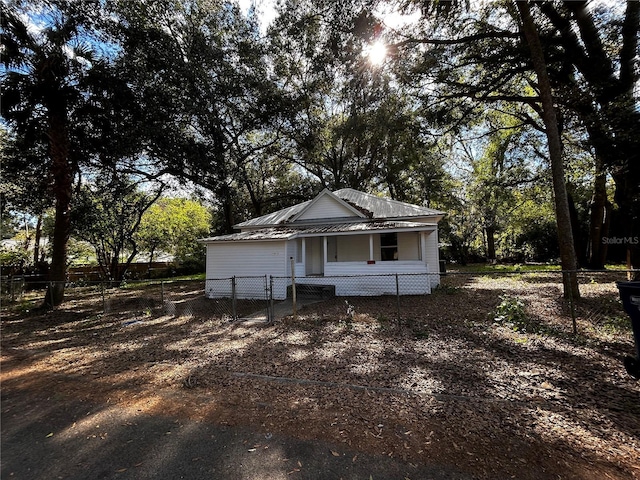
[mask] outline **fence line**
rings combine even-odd
[[[238,276],[200,280],[167,280],[118,283],[112,282],[66,282],[66,299],[88,303],[97,314],[128,310],[134,316],[144,316],[156,312],[171,315],[184,315],[231,320],[251,318],[272,322],[275,316],[276,306],[283,301],[291,301],[295,290],[297,301],[314,300],[322,301],[337,297],[331,304],[335,311],[342,303],[345,316],[370,308],[372,297],[386,298],[385,315],[393,316],[398,324],[409,315],[412,303],[411,297],[419,297],[439,289],[453,294],[458,289],[475,285],[483,279],[489,278],[493,289],[514,296],[513,281],[529,288],[539,288],[540,292],[551,292],[555,295],[562,295],[562,276],[567,273],[576,274],[582,289],[593,283],[609,286],[609,299],[619,301],[616,296],[615,281],[624,281],[629,274],[638,271],[625,269],[605,270],[573,270],[569,271],[541,269],[537,270],[503,271],[449,271],[445,273],[349,275],[343,276],[325,276],[297,278],[288,276]],[[0,278],[0,308],[32,308],[39,301],[43,301],[53,282],[34,281],[27,277]],[[562,301],[566,316],[571,318],[573,332],[577,330],[576,318],[605,316],[608,306],[604,305],[593,311],[588,311],[589,305],[571,297]],[[292,304],[292,313],[299,313],[298,305]]]

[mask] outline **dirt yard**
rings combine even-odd
[[[428,296],[401,298],[401,323],[397,322],[396,298],[349,299],[335,298],[304,308],[296,319],[288,317],[269,326],[227,321],[212,313],[215,301],[204,299],[197,285],[189,297],[189,315],[165,314],[158,308],[142,308],[135,298],[143,292],[130,289],[111,295],[109,314],[102,313],[103,301],[97,292],[81,295],[53,312],[34,311],[27,302],[2,310],[2,391],[55,391],[59,401],[78,398],[108,403],[150,414],[166,414],[223,425],[246,426],[306,440],[322,440],[365,455],[384,455],[415,464],[450,465],[476,479],[640,479],[640,384],[625,373],[621,357],[634,354],[632,334],[612,279],[588,281],[581,286],[583,297],[575,306],[578,334],[573,336],[570,304],[562,298],[556,276],[522,275],[499,278],[449,275],[440,289]]]

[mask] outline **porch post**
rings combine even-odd
[[[325,267],[327,263],[328,251],[328,240],[327,236],[323,236],[323,273]]]
[[[374,243],[373,234],[369,234],[369,260],[374,260]]]
[[[305,265],[305,275],[306,273],[306,237],[302,237],[301,248],[301,257],[303,265]]]

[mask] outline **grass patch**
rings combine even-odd
[[[192,281],[205,281],[205,273],[200,274],[190,275],[176,277],[172,277],[156,279],[138,280],[123,280],[118,288],[127,289],[143,289],[150,286],[159,286],[163,284],[167,286],[172,283],[176,283]]]
[[[432,292],[433,293],[435,293],[448,295],[452,295],[456,294],[460,291],[460,287],[448,285],[442,283],[438,284]]]
[[[511,273],[544,272],[551,271],[555,272],[561,270],[560,265],[548,264],[497,264],[493,265],[489,264],[471,264],[466,266],[458,265],[452,265],[449,267],[449,271],[463,273]]]
[[[621,316],[615,315],[613,316],[606,316],[603,321],[598,326],[598,330],[604,334],[613,335],[621,335],[633,332],[632,331],[631,319],[627,316]]]

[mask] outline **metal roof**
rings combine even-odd
[[[268,214],[237,224],[235,227],[240,228],[253,226],[276,225],[285,223],[306,207],[311,201],[311,200]]]
[[[375,219],[383,219],[443,216],[444,212],[420,206],[376,196],[349,188],[334,191],[333,194],[356,208],[370,218]],[[237,224],[235,227],[240,228],[261,227],[291,224],[292,219],[306,208],[313,201],[310,200],[293,206]],[[353,220],[357,222],[360,218],[354,216]],[[339,219],[343,222],[347,219]]]
[[[298,232],[292,229],[284,228],[263,228],[254,230],[205,238],[198,240],[202,243],[233,241],[251,241],[274,240],[287,240],[295,237]]]
[[[363,233],[382,230],[389,231],[400,231],[404,230],[417,231],[423,231],[434,230],[436,223],[428,223],[404,221],[385,221],[375,220],[373,221],[367,221],[343,223],[320,224],[311,226],[295,228],[293,227],[280,227],[264,228],[202,239],[202,243],[233,241],[289,240],[299,237],[313,236],[318,235],[335,234]]]
[[[431,216],[444,215],[444,212],[420,206],[381,197],[349,188],[345,188],[334,192],[333,193],[340,198],[354,205],[371,213],[372,218],[396,218],[420,216]]]

